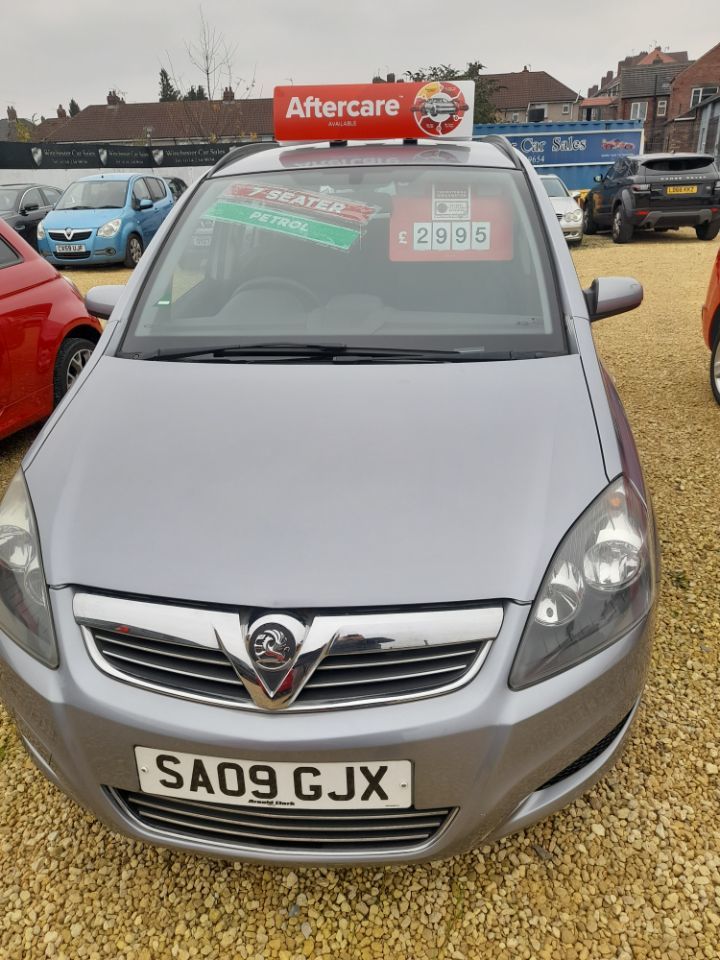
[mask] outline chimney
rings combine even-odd
[[[59,104],[56,111],[58,119],[67,119],[67,113],[64,107],[60,104]]]
[[[596,84],[588,89],[588,93],[587,94],[588,98],[591,98],[596,96],[598,92],[599,88]]]
[[[222,98],[223,102],[231,102],[235,100],[235,95],[234,91],[231,86],[224,87]]]
[[[391,72],[386,75],[386,82],[391,83],[395,83],[396,81],[396,74]]]
[[[116,90],[110,90],[107,96],[107,104],[111,106],[116,106],[121,104],[125,102],[118,94]]]
[[[12,106],[7,106],[7,117],[9,121],[13,122],[17,121],[17,113],[16,109]]]

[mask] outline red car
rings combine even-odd
[[[0,219],[0,439],[19,429],[48,416],[82,370],[102,332],[101,322],[87,314],[81,294],[69,280],[62,276],[35,251],[10,227]]]
[[[711,387],[716,401],[720,405],[720,252],[719,250],[711,274],[710,281],[705,302],[702,309],[702,322],[704,339],[711,351],[710,378]]]

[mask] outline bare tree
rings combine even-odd
[[[221,77],[225,75],[232,79],[233,71],[233,61],[237,53],[237,44],[229,46],[215,27],[207,21],[201,5],[199,9],[200,25],[199,35],[196,40],[186,44],[186,49],[189,60],[202,74],[205,79],[205,89],[210,100],[216,99],[216,94]]]

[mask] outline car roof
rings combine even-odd
[[[432,140],[418,140],[411,143],[394,140],[344,143],[310,143],[289,145],[244,152],[242,147],[238,149],[236,158],[230,153],[209,173],[210,177],[317,167],[327,168],[357,166],[415,165],[489,167],[511,169],[518,167],[519,163],[507,149],[511,146],[498,138],[494,141],[487,139],[477,141],[443,142]]]
[[[128,181],[134,177],[146,175],[144,174],[110,173],[106,174],[101,174],[91,175],[79,178],[74,182],[97,181],[101,181],[105,180],[110,181]]]
[[[24,188],[37,187],[42,188],[49,187],[52,185],[46,184],[35,183],[29,182],[23,182],[19,183],[4,183],[0,184],[0,188]],[[58,188],[53,188],[54,189],[60,189]]]
[[[632,159],[636,159],[642,162],[659,160],[680,159],[706,159],[711,163],[715,158],[711,155],[700,152],[658,152],[639,155],[632,155]]]

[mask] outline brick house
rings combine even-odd
[[[618,63],[616,73],[610,71],[604,75],[599,85],[591,87],[588,91],[588,96],[579,103],[579,119],[590,120],[623,119],[642,121],[644,125],[646,151],[662,148],[666,119],[669,115],[669,104],[672,80],[689,66],[687,51],[666,52],[657,47],[652,51],[626,57]]]
[[[497,111],[498,122],[527,122],[570,121],[576,119],[576,104],[579,94],[544,71],[532,71],[526,66],[522,71],[497,74],[483,74],[483,80],[488,81],[491,90],[490,97]]]
[[[126,103],[113,90],[107,95],[107,103],[88,106],[71,118],[57,118],[41,123],[34,132],[34,140],[49,142],[91,142],[139,145],[163,145],[189,143],[234,141],[248,139],[273,139],[272,99],[268,98],[235,100],[232,89],[226,88],[222,100],[133,103]]]
[[[720,42],[675,77],[672,83],[664,141],[665,149],[679,151],[696,150],[699,134],[699,109],[700,105],[720,94]]]

